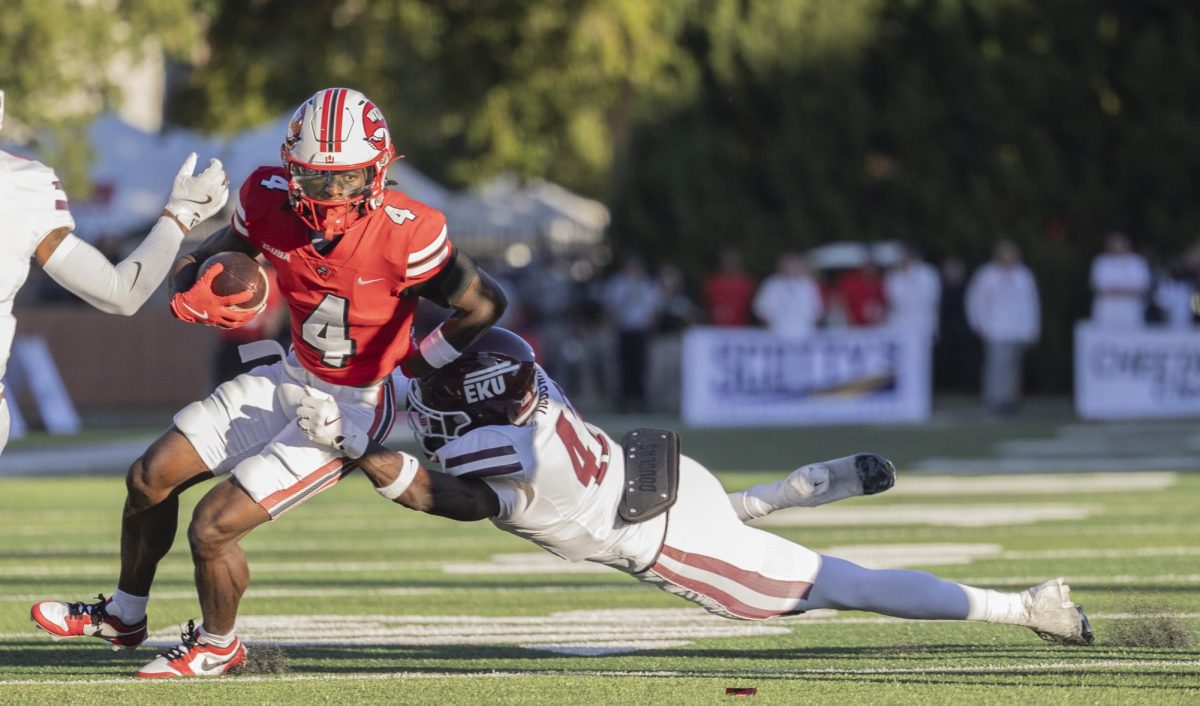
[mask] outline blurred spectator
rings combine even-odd
[[[527,270],[528,276],[524,277],[519,288],[519,298],[526,314],[527,331],[534,342],[540,363],[554,379],[563,381],[566,385],[574,379],[569,341],[573,338],[570,319],[573,311],[577,306],[575,287],[567,272],[567,263],[540,258]]]
[[[645,377],[649,338],[658,320],[662,304],[662,294],[658,283],[650,277],[641,258],[631,255],[624,262],[621,269],[607,281],[604,294],[604,308],[617,329],[620,388],[619,408],[623,411],[645,411]]]
[[[1193,325],[1194,316],[1192,305],[1196,290],[1195,275],[1181,264],[1173,264],[1159,269],[1157,274],[1152,297],[1153,304],[1159,315],[1157,322],[1172,328],[1180,329],[1189,328]]]
[[[504,313],[494,325],[516,332],[523,337],[528,336],[528,316],[519,283],[517,272],[509,269],[500,261],[477,263],[488,272],[493,274],[493,278],[505,294],[507,301],[507,305]]]
[[[845,314],[847,324],[851,326],[875,326],[883,323],[886,312],[883,281],[879,266],[869,258],[863,266],[844,272],[837,280],[834,287],[834,295]]]
[[[558,380],[571,395],[572,403],[581,408],[597,409],[603,406],[610,406],[619,394],[619,366],[617,336],[611,321],[605,314],[604,297],[604,282],[590,278],[577,286],[577,305],[570,318],[572,338],[568,342],[566,355],[572,363],[573,377],[568,381]]]
[[[1129,239],[1124,233],[1114,231],[1107,234],[1105,240],[1105,251],[1094,259],[1091,267],[1090,284],[1095,294],[1093,304],[1092,321],[1100,326],[1124,328],[1142,326],[1145,322],[1146,298],[1151,286],[1150,271],[1145,259],[1132,251]]]
[[[662,306],[650,348],[647,376],[648,410],[656,412],[676,412],[680,409],[681,380],[682,334],[699,316],[698,306],[685,294],[683,275],[679,267],[669,264],[661,267],[659,271],[659,283],[662,293]]]
[[[743,269],[740,251],[732,247],[727,247],[720,250],[718,268],[707,276],[704,288],[704,301],[709,323],[718,326],[747,326],[750,322],[750,315],[755,289],[755,282]]]
[[[266,273],[269,287],[265,307],[258,315],[247,324],[235,329],[216,328],[218,342],[214,349],[213,370],[215,386],[269,361],[261,359],[242,362],[238,347],[244,344],[260,340],[271,339],[279,341],[286,350],[291,343],[290,331],[288,326],[289,316],[287,304],[277,284],[275,270],[264,257],[258,260]]]
[[[756,316],[763,321],[772,332],[788,337],[799,337],[812,333],[823,313],[822,295],[804,257],[796,252],[784,252],[779,256],[777,272],[764,281],[753,301],[753,310]]]
[[[910,330],[919,330],[927,333],[931,338],[937,336],[941,285],[936,268],[922,260],[912,245],[905,245],[899,263],[884,276],[884,292],[888,308],[888,323]]]
[[[1019,248],[1012,241],[1000,241],[995,245],[992,260],[978,269],[969,282],[966,293],[967,320],[984,341],[984,358],[982,395],[985,408],[993,413],[1008,414],[1015,412],[1021,394],[1023,357],[1028,347],[1038,340],[1040,327],[1040,304],[1037,286],[1031,271],[1021,261]]]
[[[975,390],[978,382],[979,361],[978,338],[973,332],[967,318],[965,304],[965,296],[967,281],[967,271],[965,263],[959,258],[949,257],[942,264],[942,271],[938,342],[934,350],[935,370],[935,383],[942,388],[958,391]]]

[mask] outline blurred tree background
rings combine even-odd
[[[92,153],[86,137],[87,126],[112,99],[119,77],[113,73],[139,60],[146,52],[159,51],[178,62],[199,60],[205,37],[204,16],[216,7],[210,0],[4,0],[0,17],[0,88],[6,92],[5,137],[31,144],[75,192],[86,190],[88,162]]]
[[[1123,227],[1152,254],[1172,255],[1200,235],[1200,7],[1194,0],[606,0],[346,0],[300,4],[282,0],[127,1],[7,0],[19,8],[0,17],[0,77],[16,101],[39,101],[35,115],[53,129],[67,120],[37,75],[64,75],[63,88],[101,96],[108,85],[80,70],[110,50],[135,50],[139,41],[159,41],[185,67],[168,104],[173,122],[226,133],[275,118],[323,85],[350,85],[365,91],[386,111],[399,149],[423,172],[460,187],[505,170],[554,180],[610,204],[616,247],[680,263],[695,282],[722,244],[739,243],[756,273],[766,275],[781,247],[803,248],[833,240],[907,239],[920,243],[934,260],[954,254],[978,265],[999,236],[1017,240],[1039,279],[1045,302],[1044,344],[1034,353],[1035,383],[1060,390],[1069,382],[1071,323],[1088,312],[1087,269],[1106,229]],[[34,19],[35,35],[15,33],[17,13]],[[115,14],[122,18],[124,43],[109,47]],[[22,56],[43,65],[21,67]]]

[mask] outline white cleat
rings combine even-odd
[[[1089,645],[1093,643],[1094,637],[1089,621],[1082,608],[1070,600],[1070,588],[1061,577],[1047,581],[1024,591],[1021,595],[1028,617],[1027,625],[1042,639],[1058,644],[1077,645]]]
[[[246,649],[238,638],[229,647],[219,647],[199,643],[199,635],[193,621],[189,621],[187,628],[181,636],[182,640],[181,644],[160,654],[135,675],[139,678],[179,678],[209,676],[219,676],[244,663],[246,659]]]

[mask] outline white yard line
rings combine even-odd
[[[876,568],[967,564],[978,559],[1018,560],[1111,559],[1200,556],[1200,546],[1146,547],[1114,549],[1093,548],[1037,551],[1005,550],[998,544],[914,543],[872,545],[852,544],[816,548],[821,552]],[[544,552],[497,553],[484,562],[264,562],[253,566],[255,573],[266,574],[283,573],[330,572],[376,573],[406,571],[439,571],[448,574],[495,575],[521,574],[559,575],[585,573],[617,576],[617,572],[598,564],[583,562],[573,563]],[[0,565],[0,572],[9,577],[92,576],[113,576],[115,568],[108,565],[70,565],[50,566],[40,563]],[[417,595],[425,589],[399,588],[393,589],[376,589],[353,592],[340,589],[312,589],[304,591],[273,589],[255,593],[256,597],[336,596],[366,594]],[[191,575],[191,566],[167,564],[159,568],[161,576]],[[162,599],[187,597],[182,592],[154,594]],[[0,602],[17,599],[10,596],[0,596]]]
[[[985,495],[1005,494],[1018,495],[1141,492],[1161,490],[1176,485],[1178,474],[1170,472],[1146,472],[1133,475],[1102,473],[1062,474],[1009,474],[994,476],[902,475],[894,488],[888,491],[887,497],[906,496]]]
[[[1046,458],[998,458],[992,459],[931,457],[911,465],[914,470],[945,471],[960,473],[1033,473],[1041,471],[1088,472],[1158,471],[1173,470],[1191,470],[1200,469],[1200,456],[1189,455],[1185,456],[1148,456],[1125,458],[1094,457]]]
[[[541,586],[499,587],[484,585],[468,585],[449,587],[425,588],[410,587],[345,589],[337,588],[324,589],[300,588],[258,589],[251,587],[246,599],[285,598],[323,598],[411,596],[453,594],[485,593],[489,595],[504,594],[547,594],[570,593],[585,591],[648,590],[642,583],[623,583],[617,584],[603,583],[572,586]],[[151,594],[154,600],[179,600],[196,601],[196,591],[162,591]],[[17,594],[13,595],[0,595],[0,602],[30,603],[54,598],[44,594]]]
[[[730,621],[692,607],[669,609],[623,609],[566,611],[540,616],[418,615],[388,614],[246,615],[239,619],[238,634],[251,645],[272,645],[282,647],[393,645],[517,645],[530,649],[581,654],[597,654],[596,647],[608,652],[654,649],[683,644],[696,639],[781,635],[805,627],[836,625],[876,625],[927,622],[853,612],[840,613],[835,610],[815,610],[803,615],[767,621]],[[1093,613],[1092,619],[1114,621],[1170,618],[1190,620],[1200,618],[1200,612],[1163,611],[1140,613]],[[177,644],[178,626],[155,628],[145,646],[163,649]],[[0,633],[0,640],[19,640],[42,635],[32,627],[27,631]]]
[[[1013,664],[944,667],[928,666],[909,668],[810,668],[779,670],[726,670],[590,671],[578,670],[518,672],[490,671],[450,674],[442,672],[406,672],[350,674],[298,674],[239,676],[226,676],[213,683],[229,684],[270,682],[277,683],[319,681],[379,681],[429,679],[546,678],[552,679],[602,677],[669,678],[710,678],[770,676],[837,675],[890,675],[923,674],[963,675],[997,673],[1098,671],[1135,669],[1151,672],[1164,668],[1200,667],[1200,660],[1176,660],[1148,662],[1144,660],[1104,660],[1099,661],[1037,662]],[[176,681],[144,680],[133,678],[109,678],[72,680],[58,679],[37,680],[33,679],[0,680],[0,687],[17,686],[80,686],[142,684],[147,688],[154,688],[149,684],[180,683]],[[199,679],[202,684],[211,680]]]
[[[957,504],[953,505],[913,504],[874,506],[825,506],[817,508],[792,508],[781,510],[752,522],[754,526],[767,527],[859,527],[883,525],[919,526],[926,525],[971,528],[1030,524],[1045,521],[1080,521],[1103,511],[1101,507],[1088,505],[1059,503],[1015,503],[1011,504]]]

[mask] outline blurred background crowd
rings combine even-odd
[[[382,107],[404,160],[391,174],[399,188],[447,212],[452,238],[500,277],[513,303],[504,323],[531,338],[549,370],[583,406],[621,411],[678,409],[680,338],[690,326],[762,326],[793,338],[842,327],[899,326],[926,332],[933,347],[935,389],[977,394],[991,413],[1013,413],[1023,391],[1066,393],[1072,382],[1072,324],[1088,317],[1105,326],[1193,327],[1200,258],[1200,4],[1169,0],[1075,3],[1022,0],[671,0],[548,0],[522,3],[415,0],[340,0],[297,9],[282,0],[16,0],[0,20],[0,78],[10,102],[3,147],[38,155],[64,175],[81,234],[120,256],[153,219],[177,160],[190,149],[223,158],[235,183],[257,164],[275,162],[285,114],[319,86],[350,85],[363,91]],[[226,377],[238,367],[232,352],[239,338],[280,335],[279,311],[218,344],[212,376]],[[70,306],[67,293],[33,281],[20,293],[24,307]]]

